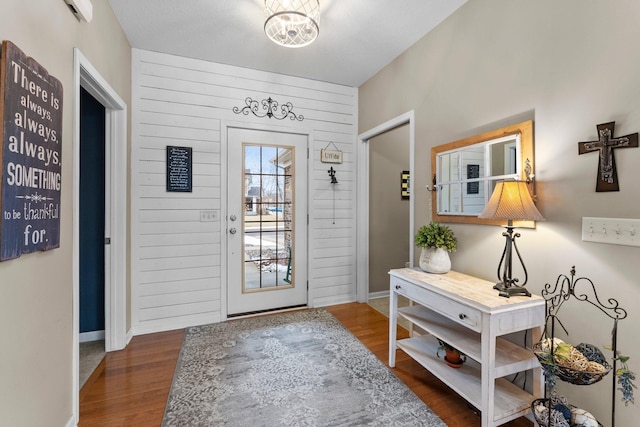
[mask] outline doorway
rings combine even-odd
[[[74,390],[73,399],[74,417],[77,424],[79,416],[79,371],[80,299],[79,295],[80,271],[80,139],[80,87],[84,89],[101,104],[105,107],[105,191],[104,198],[105,236],[110,237],[110,244],[104,246],[104,278],[105,306],[104,310],[105,324],[105,351],[121,350],[126,344],[126,306],[127,229],[126,225],[127,207],[127,107],[124,102],[91,64],[78,48],[74,48],[74,80],[72,101],[74,106],[73,152],[73,272],[73,384]]]
[[[415,170],[415,160],[414,156],[415,144],[415,114],[412,110],[363,133],[358,135],[357,170],[358,185],[357,198],[357,284],[356,289],[358,302],[368,302],[369,276],[369,211],[370,147],[369,143],[371,139],[388,131],[403,125],[408,125],[409,139],[409,175],[412,176]],[[415,195],[409,199],[409,223],[405,231],[407,238],[407,244],[409,248],[409,265],[414,266],[413,242],[415,207]]]
[[[410,245],[407,245],[406,232],[409,225],[410,214],[409,207],[410,196],[402,193],[409,190],[402,188],[403,181],[410,185],[409,168],[409,125],[404,124],[374,137],[369,140],[369,213],[369,277],[368,290],[370,299],[389,295],[389,281],[388,270],[402,268],[409,262]]]
[[[308,136],[302,134],[235,128],[229,128],[227,136],[228,171],[227,176],[227,313],[230,317],[265,311],[283,309],[307,305],[307,156]]]
[[[79,256],[80,340],[80,388],[97,366],[104,354],[105,318],[105,149],[105,107],[100,103],[83,88],[80,88],[80,171],[79,196],[80,200],[79,215],[80,226],[79,245]]]

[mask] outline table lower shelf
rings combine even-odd
[[[441,338],[471,358],[478,362],[482,361],[481,342],[481,335],[459,324],[420,305],[407,306],[398,310],[399,314],[428,333]],[[500,337],[496,337],[495,366],[494,376],[501,377],[540,367],[538,360],[532,351]]]
[[[469,359],[461,368],[452,368],[447,365],[444,360],[435,356],[439,345],[433,336],[419,336],[397,341],[397,346],[437,377],[476,408],[482,408],[481,383],[481,364]],[[500,424],[530,413],[530,406],[535,397],[506,380],[498,377],[495,381],[494,408],[494,422]]]

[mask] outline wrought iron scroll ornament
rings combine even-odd
[[[575,278],[576,271],[574,265],[570,272],[570,277],[563,274],[559,275],[554,286],[547,283],[541,293],[547,302],[547,318],[555,318],[563,329],[567,332],[563,325],[558,319],[557,314],[563,304],[572,296],[578,300],[587,302],[597,308],[610,318],[616,321],[621,320],[627,317],[627,311],[619,306],[619,302],[613,298],[608,298],[606,302],[601,301],[597,294],[594,283],[589,279],[585,277]]]
[[[245,106],[241,108],[239,107],[233,107],[233,112],[236,114],[242,114],[247,115],[251,113],[257,117],[261,118],[265,117],[272,118],[279,120],[283,120],[288,117],[291,120],[303,121],[304,117],[298,113],[298,115],[293,112],[293,105],[290,101],[281,105],[275,100],[270,97],[261,101],[255,100],[248,96],[245,100]]]

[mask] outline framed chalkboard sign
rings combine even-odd
[[[192,147],[166,146],[166,191],[171,192],[192,192]]]
[[[11,42],[6,40],[2,42],[0,68],[0,142],[0,175],[2,179],[0,187],[0,261],[18,258],[21,254],[48,250],[60,247],[61,162],[63,87],[59,80],[48,73],[46,69],[35,60],[27,55]]]
[[[479,164],[467,164],[467,179],[472,179],[479,178]],[[467,194],[479,194],[479,182],[467,182]]]

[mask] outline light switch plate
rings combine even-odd
[[[590,217],[582,217],[582,240],[592,242],[614,244],[612,245],[640,246],[640,219],[634,219],[604,218]]]
[[[201,210],[200,213],[200,222],[212,222],[217,220],[218,218],[218,211],[214,210]]]

